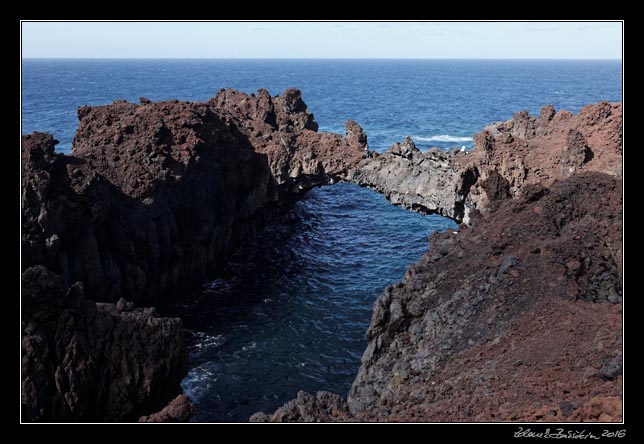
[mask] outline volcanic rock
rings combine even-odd
[[[187,351],[182,334],[181,319],[153,317],[142,309],[119,313],[113,304],[97,303],[87,299],[81,283],[67,287],[63,279],[42,266],[27,268],[22,275],[22,420],[27,421],[132,421],[147,413],[157,411],[181,391],[180,382],[187,372]]]
[[[86,294],[94,300],[113,302],[124,296],[137,305],[163,304],[175,300],[200,285],[209,277],[215,275],[235,248],[274,216],[288,210],[293,201],[310,188],[344,179],[349,167],[361,159],[367,136],[355,122],[347,122],[347,138],[333,133],[316,133],[317,125],[305,105],[298,90],[289,89],[281,96],[272,97],[263,89],[256,96],[225,89],[207,103],[170,101],[154,103],[144,100],[139,104],[118,101],[111,105],[79,108],[80,123],[75,137],[72,156],[54,153],[55,141],[52,136],[40,133],[24,136],[22,184],[23,269],[40,263],[62,276],[68,284],[80,281],[84,283]]]
[[[255,414],[250,418],[250,422],[328,422],[332,421],[337,422],[345,420],[349,418],[348,408],[346,402],[339,396],[335,394],[323,391],[317,392],[316,397],[310,394],[299,390],[296,399],[290,401],[270,415],[260,412]]]
[[[151,415],[139,418],[138,422],[158,423],[163,422],[165,423],[170,422],[186,422],[191,418],[194,413],[194,406],[188,397],[184,395],[179,395],[160,411]]]
[[[319,416],[330,421],[620,421],[622,417],[622,257],[621,104],[601,103],[583,107],[578,115],[545,106],[537,119],[522,111],[509,121],[493,124],[475,137],[475,149],[468,153],[431,150],[422,153],[409,138],[375,159],[365,159],[352,171],[351,180],[383,193],[392,203],[421,212],[442,214],[464,222],[457,230],[431,235],[429,251],[407,270],[401,282],[387,287],[374,306],[361,366],[347,399],[349,416]],[[300,416],[263,415],[263,420],[298,420]],[[281,408],[290,411],[305,401],[300,397]],[[309,414],[307,421],[318,420]]]
[[[460,222],[471,223],[470,213],[493,211],[500,201],[508,197],[517,197],[528,187],[538,185],[548,186],[556,180],[565,178],[574,172],[595,171],[621,177],[622,129],[622,103],[601,102],[583,107],[577,116],[565,111],[556,112],[552,106],[543,107],[538,118],[531,117],[526,111],[516,113],[512,119],[487,126],[481,133],[474,135],[475,149],[467,152],[441,150],[436,148],[421,152],[409,137],[402,143],[395,144],[385,153],[372,159],[365,159],[352,171],[351,180],[381,193],[396,205],[426,214],[437,213]]]

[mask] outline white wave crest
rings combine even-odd
[[[465,137],[453,136],[445,134],[443,135],[439,135],[427,137],[415,136],[412,139],[423,142],[469,142],[473,141],[473,137]]]

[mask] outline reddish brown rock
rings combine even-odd
[[[139,418],[138,422],[156,423],[179,422],[188,422],[194,413],[194,406],[188,397],[184,395],[179,395],[160,411],[150,415]]]
[[[278,409],[273,414],[257,413],[251,416],[250,422],[339,422],[349,420],[350,416],[346,402],[338,395],[332,393],[321,391],[314,395],[299,390],[296,398]]]
[[[314,413],[305,420],[342,421],[446,422],[547,421],[620,421],[622,417],[621,195],[621,180],[602,173],[582,173],[552,184],[549,188],[536,188],[522,198],[505,200],[488,216],[478,216],[474,227],[432,235],[430,251],[409,268],[402,281],[387,288],[375,305],[367,335],[368,343],[359,372],[348,397],[349,414],[336,417]],[[286,421],[301,420],[296,407],[306,403],[298,398],[278,410],[291,415],[264,415],[254,420]]]
[[[292,202],[310,188],[343,179],[349,167],[361,159],[366,136],[355,122],[348,122],[349,137],[328,133],[316,133],[317,125],[305,105],[298,90],[290,89],[281,96],[272,97],[263,89],[256,96],[225,89],[207,103],[170,101],[154,103],[142,99],[140,105],[117,100],[113,105],[80,108],[78,112],[80,122],[74,140],[72,157],[54,153],[54,140],[50,135],[34,134],[23,137],[22,217],[23,233],[23,269],[41,263],[63,277],[67,283],[84,281],[86,294],[95,300],[116,302],[122,295],[138,304],[159,304],[171,301],[190,291],[216,273],[236,246],[276,215],[288,210]]]
[[[496,200],[494,195],[489,196],[482,185],[493,173],[507,180],[510,196],[517,197],[524,188],[533,185],[550,185],[556,180],[564,178],[575,172],[596,171],[618,177],[622,176],[622,103],[601,102],[583,107],[577,115],[564,111],[555,112],[553,107],[549,106],[542,109],[538,118],[531,117],[525,112],[515,114],[513,119],[488,126],[480,133],[474,136],[476,149],[466,156],[458,155],[458,164],[471,165],[479,171],[480,179],[470,191],[465,203],[466,207],[485,212],[489,204]]]
[[[388,287],[375,305],[362,365],[346,403],[338,396],[324,393],[314,396],[303,393],[272,415],[254,415],[256,421],[568,421],[605,421],[621,419],[622,376],[621,331],[622,267],[621,104],[601,103],[584,107],[578,115],[545,107],[537,119],[522,111],[509,121],[491,125],[475,137],[476,148],[469,153],[418,150],[410,139],[371,159],[361,159],[368,139],[355,122],[346,122],[347,137],[317,131],[317,126],[296,89],[275,98],[260,90],[256,96],[225,89],[207,103],[168,102],[131,104],[120,100],[107,107],[82,107],[72,157],[54,153],[52,136],[36,133],[23,138],[22,216],[23,230],[23,416],[31,420],[131,420],[158,410],[176,395],[185,348],[173,320],[157,318],[153,309],[135,309],[129,299],[138,305],[170,301],[198,285],[221,266],[235,246],[273,216],[284,211],[308,188],[347,179],[383,192],[393,203],[426,213],[437,212],[466,223],[458,231],[433,235],[429,252],[408,269],[401,283]],[[181,399],[154,418],[184,417],[190,408]],[[52,277],[35,264],[45,264],[64,278]],[[115,305],[91,303],[85,299],[119,302]]]
[[[159,318],[154,308],[135,308],[174,301],[215,275],[236,246],[276,215],[288,210],[291,204],[309,188],[343,179],[349,167],[361,158],[367,136],[354,121],[347,124],[348,137],[327,133],[317,133],[317,125],[297,90],[291,89],[273,98],[263,89],[256,96],[225,89],[207,103],[170,101],[154,103],[142,97],[139,105],[120,100],[108,106],[82,107],[78,110],[79,126],[74,139],[72,156],[55,153],[53,136],[40,133],[22,136],[22,238],[23,306],[29,307],[23,314],[23,418],[28,421],[110,421],[133,420],[162,408],[180,391],[179,382],[186,372],[186,350],[179,320]],[[165,409],[144,419],[151,421],[187,419],[192,408],[180,396]],[[91,301],[117,302],[116,306]]]
[[[383,192],[392,202],[422,212],[436,212],[468,221],[456,230],[432,235],[428,252],[409,268],[402,281],[387,288],[375,304],[361,367],[348,396],[349,416],[323,418],[330,421],[594,421],[621,421],[622,415],[622,262],[621,104],[600,103],[582,108],[578,116],[545,107],[537,120],[521,112],[510,121],[493,125],[475,137],[476,148],[469,153],[420,152],[409,139],[376,159],[363,160],[354,171],[353,180]],[[285,405],[289,412],[298,403]]]
[[[451,153],[444,169],[430,168],[428,179],[452,189],[461,182],[457,172],[463,168],[475,170],[477,178],[464,200],[471,227],[462,225],[458,232],[433,235],[429,252],[408,270],[402,282],[388,288],[375,305],[362,366],[347,400],[355,419],[372,421],[570,421],[621,420],[621,323],[622,265],[621,104],[601,103],[584,107],[577,116],[545,107],[537,120],[526,113],[517,113],[512,120],[491,126],[475,137],[476,149],[469,153]],[[438,205],[453,209],[455,200],[438,185],[426,196],[442,198]],[[409,162],[421,167],[429,154],[412,153]]]
[[[583,107],[577,116],[565,111],[556,112],[552,106],[543,107],[538,118],[531,117],[526,111],[516,113],[511,120],[490,125],[474,137],[476,149],[466,152],[431,149],[421,153],[409,137],[401,144],[395,144],[385,153],[372,159],[364,159],[351,173],[351,180],[363,186],[371,188],[383,194],[394,204],[423,213],[437,213],[470,224],[470,213],[494,210],[500,201],[506,198],[519,196],[524,188],[534,185],[548,185],[575,172],[595,171],[621,177],[622,129],[622,104],[603,102]]]

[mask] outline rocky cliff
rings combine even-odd
[[[576,116],[565,110],[556,112],[552,106],[542,108],[538,117],[532,117],[525,111],[517,113],[512,119],[487,126],[482,132],[474,136],[475,149],[467,152],[432,149],[421,152],[410,138],[394,145],[384,154],[363,161],[351,172],[351,180],[363,186],[371,188],[383,194],[394,204],[426,214],[437,213],[468,224],[473,210],[485,213],[507,198],[519,196],[524,188],[533,185],[547,185],[581,171],[596,171],[621,177],[622,160],[622,103],[601,102],[583,107]]]
[[[170,101],[153,103],[143,97],[138,105],[119,100],[108,106],[83,107],[78,110],[79,123],[71,156],[54,152],[57,141],[50,134],[38,133],[22,136],[22,338],[22,418],[31,421],[112,421],[133,420],[150,421],[185,420],[192,413],[190,402],[181,396],[162,408],[180,392],[179,384],[186,372],[186,352],[179,319],[158,318],[154,308],[140,308],[174,301],[215,275],[238,244],[276,215],[288,210],[291,204],[309,188],[345,179],[348,168],[361,159],[367,137],[355,121],[346,122],[347,136],[317,132],[317,124],[295,88],[272,98],[265,89],[250,95],[224,89],[206,103]]]
[[[402,281],[386,288],[374,307],[361,367],[346,400],[319,392],[317,397],[303,393],[273,414],[255,414],[251,421],[617,421],[622,419],[622,255],[621,104],[601,103],[583,108],[578,115],[545,107],[537,119],[520,112],[510,121],[489,126],[475,137],[475,149],[469,153],[420,152],[409,138],[375,159],[365,159],[352,174],[353,180],[383,192],[394,203],[422,212],[436,212],[467,222],[456,230],[432,235],[428,252],[408,269]]]
[[[440,421],[557,420],[597,420],[585,411],[598,402],[605,421],[621,419],[621,181],[603,173],[583,173],[545,187],[532,189],[515,200],[504,201],[495,212],[476,221],[476,227],[432,236],[430,251],[409,268],[402,282],[387,288],[375,305],[362,364],[347,400],[356,418],[371,419]]]
[[[118,304],[96,303],[87,299],[81,282],[68,287],[62,278],[40,265],[26,269],[22,275],[22,414],[24,421],[133,421],[142,415],[159,410],[180,391],[179,384],[187,370],[187,350],[184,344],[181,319],[160,318],[153,308],[134,308],[133,304],[121,299]]]
[[[349,166],[361,159],[366,137],[356,122],[347,122],[347,137],[329,133],[316,133],[317,125],[305,105],[298,90],[290,89],[281,96],[272,97],[263,89],[255,96],[224,89],[207,103],[167,102],[151,103],[143,98],[140,105],[117,100],[113,105],[79,108],[79,123],[71,156],[55,153],[53,136],[37,133],[23,137],[22,203],[23,269],[38,263],[61,275],[68,284],[83,281],[86,294],[94,300],[115,302],[123,295],[137,304],[152,305],[172,301],[201,284],[215,273],[242,239],[250,237],[273,216],[288,209],[290,204],[307,189],[343,179]]]
[[[621,301],[622,295],[621,104],[601,103],[583,108],[578,115],[545,107],[537,118],[519,112],[509,121],[490,125],[477,135],[472,152],[419,151],[410,138],[374,158],[362,159],[367,137],[355,121],[346,123],[346,136],[317,132],[317,124],[295,88],[273,97],[261,89],[256,96],[225,89],[205,103],[139,101],[79,109],[79,126],[70,156],[56,153],[52,135],[36,133],[22,137],[22,391],[23,419],[36,421],[131,420],[151,421],[184,420],[193,412],[189,400],[179,395],[179,382],[186,372],[180,320],[159,318],[153,308],[137,308],[174,301],[215,274],[238,244],[312,187],[347,179],[378,190],[396,204],[425,213],[436,212],[465,223],[456,231],[433,235],[428,252],[376,301],[362,365],[347,399],[321,391],[316,397],[303,393],[272,415],[257,414],[254,421],[442,420],[617,420],[621,418]]]

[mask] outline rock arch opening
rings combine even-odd
[[[190,350],[190,369],[182,384],[185,392],[196,404],[196,421],[243,421],[258,410],[273,410],[296,395],[298,390],[348,392],[360,365],[361,356],[366,344],[364,334],[370,321],[373,304],[386,286],[399,281],[407,267],[428,250],[428,234],[457,226],[451,221],[438,215],[424,216],[393,206],[379,194],[350,183],[343,182],[310,190],[289,212],[267,226],[234,254],[220,277],[207,285],[196,295],[171,309],[167,314],[181,317],[187,330]]]

